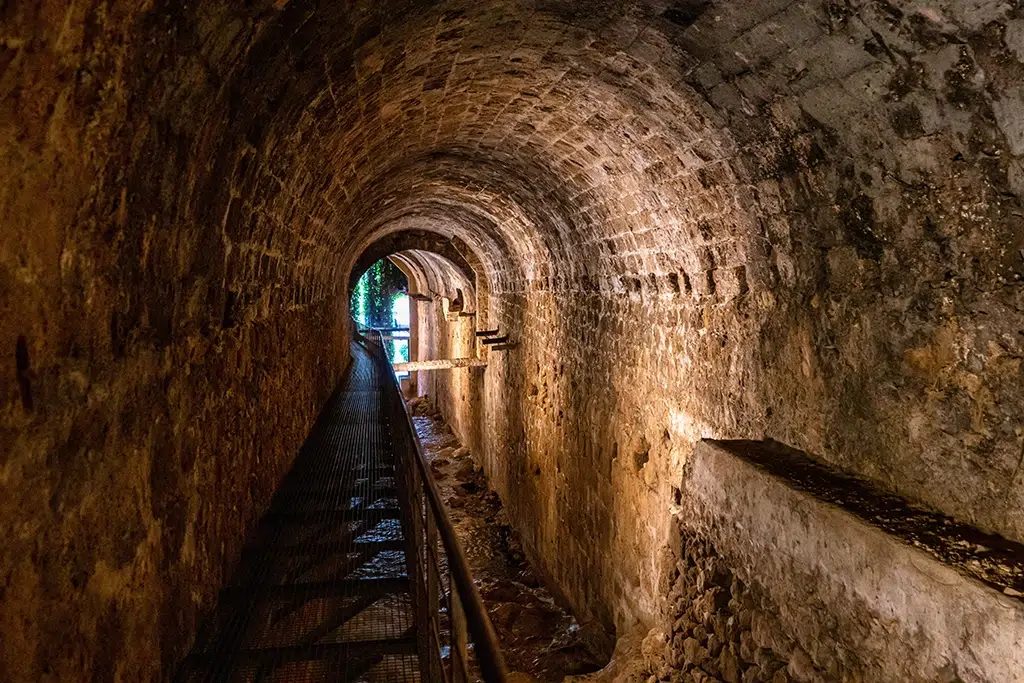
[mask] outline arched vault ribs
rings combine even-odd
[[[438,233],[419,229],[409,229],[385,234],[365,248],[352,268],[348,284],[350,292],[361,276],[371,265],[382,258],[401,252],[410,251],[424,252],[422,265],[426,265],[427,254],[442,258],[459,271],[466,282],[476,286],[477,274],[466,257],[466,246],[457,240]]]

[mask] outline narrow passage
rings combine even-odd
[[[414,424],[432,471],[448,507],[460,542],[464,550],[498,636],[510,671],[525,673],[539,681],[562,681],[564,676],[595,671],[603,667],[609,657],[600,655],[600,638],[590,638],[590,629],[581,627],[571,612],[558,604],[540,581],[524,555],[518,535],[508,522],[497,494],[490,490],[481,469],[467,449],[462,446],[427,396],[410,401]]]
[[[245,550],[237,568],[176,677],[176,683],[236,681],[343,681],[355,683],[401,683],[420,680],[403,532],[399,520],[392,431],[381,408],[381,378],[379,368],[359,344],[352,343],[352,365],[320,417]]]

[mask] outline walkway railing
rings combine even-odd
[[[432,476],[398,382],[385,351],[381,331],[372,329],[356,333],[377,362],[384,366],[387,386],[383,387],[382,406],[389,417],[397,456],[404,461],[400,469],[399,495],[405,496],[403,508],[411,512],[403,522],[412,547],[409,553],[409,575],[414,584],[414,599],[416,603],[421,674],[424,681],[444,681],[448,683],[463,683],[476,679],[476,666],[485,683],[504,683],[508,676],[496,635],[474,581],[437,485]],[[475,666],[468,653],[471,641],[475,655]]]

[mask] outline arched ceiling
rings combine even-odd
[[[393,253],[390,257],[403,270],[410,279],[410,294],[429,298],[440,297],[447,298],[450,302],[459,301],[460,311],[473,312],[477,310],[477,293],[473,280],[468,277],[463,269],[448,259],[433,252],[413,249]]]
[[[468,261],[459,246],[441,234],[425,230],[410,229],[388,233],[382,236],[363,250],[353,268],[349,277],[349,291],[368,268],[381,259],[402,252],[412,250],[422,255],[418,260],[429,259],[439,259],[444,261],[450,269],[460,274],[461,280],[469,284],[476,282],[476,275],[469,260],[478,260],[471,254]]]
[[[728,190],[735,181],[735,143],[710,105],[681,79],[687,58],[667,37],[677,29],[659,9],[640,4],[485,2],[409,8],[401,13],[388,2],[361,13],[333,5],[289,4],[277,20],[289,30],[270,31],[248,52],[248,65],[238,82],[248,101],[236,123],[250,143],[265,150],[251,186],[267,187],[273,175],[287,201],[313,207],[304,230],[311,241],[322,231],[340,235],[342,244],[358,246],[400,226],[445,220],[449,230],[483,256],[489,273],[500,281],[592,279],[593,286],[618,287],[617,275],[627,271],[661,274],[700,267],[699,242],[731,240],[756,226]],[[715,174],[715,184],[697,182],[697,170]],[[650,244],[672,245],[653,254]],[[696,218],[707,224],[699,233]],[[356,34],[338,28],[356,26]]]
[[[965,36],[1000,16],[997,10],[973,11],[953,2],[939,11],[913,5],[884,15],[868,6],[841,11],[813,3],[598,2],[524,2],[368,3],[291,3],[259,20],[227,82],[232,101],[229,124],[257,153],[238,184],[281,213],[302,217],[289,225],[308,244],[330,244],[333,256],[313,258],[318,264],[355,259],[354,247],[411,222],[446,221],[449,230],[481,254],[498,291],[532,281],[628,292],[636,278],[661,290],[668,276],[701,284],[717,270],[742,268],[745,285],[766,286],[790,278],[788,244],[765,228],[765,217],[815,202],[814,192],[827,194],[816,222],[844,232],[869,257],[901,236],[878,224],[872,202],[900,192],[899,183],[923,183],[936,170],[907,152],[899,122],[906,90],[921,94],[916,121],[934,111],[929,151],[939,144],[961,150],[969,136],[1014,137],[1012,130],[985,112],[984,97],[955,104],[956,44],[936,36]],[[823,186],[778,198],[756,188],[757,183],[816,169]],[[995,62],[984,77],[975,65],[985,57],[980,44],[962,59],[966,92],[1003,78]],[[225,26],[212,31],[208,49],[224,47],[215,37]],[[982,109],[973,119],[955,112]],[[915,65],[914,55],[935,52]]]
[[[902,229],[929,218],[945,222],[964,254],[976,245],[987,251],[979,267],[993,280],[1013,278],[1017,248],[1006,238],[1024,187],[1024,138],[1016,121],[1020,64],[1011,6],[997,3],[891,3],[514,0],[467,2],[265,0],[246,4],[213,1],[194,7],[73,7],[59,20],[33,5],[11,6],[8,83],[26,79],[5,102],[11,122],[23,111],[55,116],[61,126],[29,125],[11,131],[8,158],[28,160],[44,148],[50,156],[7,208],[10,248],[35,239],[40,212],[59,227],[87,217],[119,240],[88,261],[105,291],[92,301],[115,299],[131,323],[158,315],[116,293],[120,284],[159,289],[163,281],[184,282],[182,297],[207,303],[185,307],[183,326],[202,327],[222,315],[226,296],[253,318],[343,294],[347,271],[365,245],[395,229],[438,229],[463,241],[479,256],[496,293],[541,286],[619,293],[690,291],[698,299],[726,290],[818,283],[822,248],[845,242],[876,262],[887,249],[905,265],[928,267],[919,232]],[[27,264],[31,281],[59,282],[64,275],[53,258]],[[59,158],[68,196],[47,192],[48,166]],[[157,320],[155,335],[165,342],[174,326]],[[963,160],[950,171],[935,159]],[[82,236],[68,231],[71,251]]]

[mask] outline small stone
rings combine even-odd
[[[686,666],[684,653],[681,649],[673,647],[670,651],[668,658],[668,664],[671,669],[681,669]]]
[[[741,679],[741,672],[738,658],[734,652],[729,648],[723,648],[719,658],[719,666],[723,680],[727,683],[740,683]]]
[[[794,679],[803,683],[808,683],[812,681],[816,678],[816,671],[813,662],[807,653],[801,648],[797,647],[791,655],[788,666],[788,674]]]
[[[753,663],[755,660],[756,646],[749,631],[745,631],[740,634],[740,642],[739,655],[742,660],[747,663]]]
[[[757,665],[747,668],[744,672],[742,678],[742,683],[755,683],[762,680],[763,672]]]
[[[666,657],[668,640],[667,636],[661,631],[657,629],[652,629],[644,639],[641,644],[641,652],[648,670],[654,670],[660,667]]]
[[[723,614],[718,614],[711,620],[712,630],[717,634],[725,641],[732,640],[732,636],[733,630],[730,623],[730,619],[726,618]]]
[[[708,656],[708,651],[694,638],[688,638],[683,642],[684,660],[685,666],[698,666],[704,662]]]
[[[473,478],[475,472],[472,461],[468,460],[464,460],[459,466],[456,472],[457,477],[462,480],[469,480]]]
[[[785,665],[772,656],[772,651],[767,648],[759,648],[755,653],[754,662],[765,674],[769,676]]]

